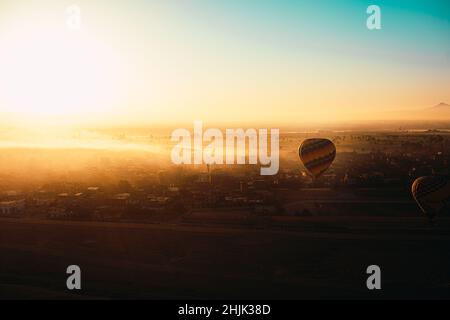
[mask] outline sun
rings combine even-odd
[[[85,117],[89,114],[108,112],[112,111],[120,99],[122,72],[122,68],[120,58],[115,51],[86,32],[72,32],[63,28],[58,28],[35,24],[29,26],[12,28],[0,34],[0,107],[0,111],[18,114],[23,117],[49,116],[70,117],[78,116]]]

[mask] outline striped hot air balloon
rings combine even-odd
[[[448,177],[440,175],[433,176],[427,176],[421,177],[415,180],[412,185],[412,194],[414,198],[423,212],[430,218],[432,218],[444,208],[446,204],[450,203],[450,181]]]
[[[304,141],[299,148],[299,156],[304,165],[308,172],[316,178],[325,172],[330,166],[334,160],[336,155],[336,148],[333,142],[327,139],[319,139],[316,138],[312,139],[308,139]]]

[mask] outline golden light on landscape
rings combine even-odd
[[[145,300],[146,315],[155,312],[186,319],[258,315],[267,318],[280,313],[305,314],[301,300],[351,300],[450,299],[450,0],[318,1],[236,0],[208,1],[158,0],[0,0],[0,300]]]

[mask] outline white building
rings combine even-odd
[[[24,212],[25,206],[25,200],[23,199],[21,200],[1,201],[0,204],[0,215],[3,216],[7,216],[20,214]]]

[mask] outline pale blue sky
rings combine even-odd
[[[450,102],[450,1],[382,0],[378,1],[336,0],[297,1],[253,0],[202,1],[96,0],[61,1],[49,0],[35,1],[9,0],[0,2],[0,47],[12,48],[9,56],[16,56],[16,50],[26,50],[32,56],[33,47],[26,44],[30,37],[37,41],[54,43],[50,48],[40,47],[42,57],[52,56],[54,51],[65,52],[60,48],[55,48],[62,38],[69,42],[73,38],[81,44],[81,53],[89,57],[92,64],[103,66],[95,72],[109,71],[109,75],[97,74],[94,83],[107,83],[97,91],[110,96],[92,99],[92,90],[85,85],[77,94],[87,96],[78,100],[87,109],[95,108],[128,120],[148,118],[158,121],[202,119],[233,121],[238,113],[242,120],[271,120],[282,122],[301,117],[307,120],[318,120],[326,115],[334,120],[355,118],[355,110],[368,113],[409,108],[427,107],[442,101]],[[65,9],[69,4],[78,4],[82,11],[83,30],[77,35],[66,32],[62,36],[54,30],[64,29]],[[15,101],[14,96],[0,93],[0,106],[29,111],[47,103],[47,97],[40,95],[35,99]],[[371,31],[366,28],[366,7],[372,4],[380,5],[382,15],[382,30]],[[28,86],[52,85],[61,74],[50,67],[50,81],[29,81]],[[79,83],[84,84],[93,74],[91,66],[82,73],[84,60],[79,60]],[[23,64],[20,60],[8,62],[4,61],[11,73]],[[38,65],[52,64],[52,58],[37,61]],[[65,100],[52,99],[55,109],[59,102],[64,106]],[[8,74],[2,74],[0,80],[8,83]],[[61,85],[64,92],[70,89]],[[21,27],[28,31],[20,33]]]

